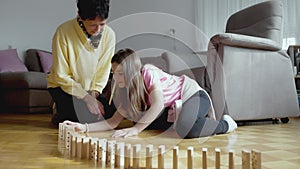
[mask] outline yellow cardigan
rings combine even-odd
[[[110,27],[106,25],[102,33],[102,37],[98,48],[96,49],[90,44],[89,40],[78,24],[76,18],[64,23],[57,28],[52,40],[52,58],[53,64],[47,78],[48,84],[48,88],[61,87],[63,91],[80,99],[84,97],[89,90],[95,90],[101,93],[105,86],[109,77],[111,66],[111,59],[115,51],[115,33]]]

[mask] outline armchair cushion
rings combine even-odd
[[[26,67],[19,58],[16,49],[9,49],[5,50],[1,50],[0,53],[0,61],[1,59],[0,66],[0,72],[26,72],[29,70]]]

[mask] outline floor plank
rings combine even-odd
[[[214,168],[214,148],[221,148],[221,168],[228,168],[228,151],[234,150],[235,169],[241,168],[241,151],[245,149],[250,150],[255,149],[261,151],[262,155],[262,167],[265,169],[289,169],[300,168],[300,117],[297,118],[290,118],[289,123],[285,124],[280,123],[276,124],[272,124],[271,122],[240,126],[234,133],[219,135],[209,137],[193,139],[186,139],[184,140],[176,138],[173,132],[146,131],[142,132],[139,136],[126,139],[119,139],[116,141],[122,141],[133,144],[142,144],[143,147],[150,143],[155,146],[166,145],[167,152],[165,158],[166,168],[172,168],[172,146],[178,145],[180,150],[179,154],[180,160],[179,168],[186,168],[187,164],[187,156],[186,149],[190,146],[194,146],[194,157],[200,160],[194,160],[194,168],[201,168],[201,154],[202,148],[208,148],[208,168]],[[68,159],[58,151],[57,144],[57,140],[58,130],[49,127],[50,114],[0,114],[0,168],[11,169],[39,169],[48,168],[46,169],[57,168],[100,168],[91,162],[74,160]],[[111,132],[103,132],[101,133],[89,133],[89,136],[112,139],[110,137]]]

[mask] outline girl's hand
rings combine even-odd
[[[67,120],[62,123],[73,127],[75,128],[73,129],[77,132],[81,131],[82,132],[86,132],[87,130],[87,126],[83,124],[75,122],[74,122]]]
[[[119,130],[116,130],[112,135],[112,137],[116,138],[117,137],[122,137],[126,138],[130,136],[134,136],[139,134],[139,132],[137,128],[133,127],[129,128],[127,128]]]

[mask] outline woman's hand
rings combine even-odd
[[[91,93],[92,96],[97,99],[99,97],[100,93],[97,91],[93,90]]]
[[[101,102],[99,102],[96,98],[89,94],[87,94],[83,99],[83,100],[87,105],[88,108],[91,113],[97,115],[101,116],[102,115],[103,117],[104,113],[105,115],[104,108]]]
[[[73,129],[77,132],[81,132],[79,131],[83,132],[87,132],[87,125],[82,124],[80,123],[74,122],[67,120],[62,123],[70,126],[75,128]]]
[[[116,130],[112,135],[112,137],[116,138],[117,137],[122,137],[126,138],[132,136],[138,135],[139,133],[138,129],[134,127],[130,127],[132,128],[127,128],[119,130]]]

